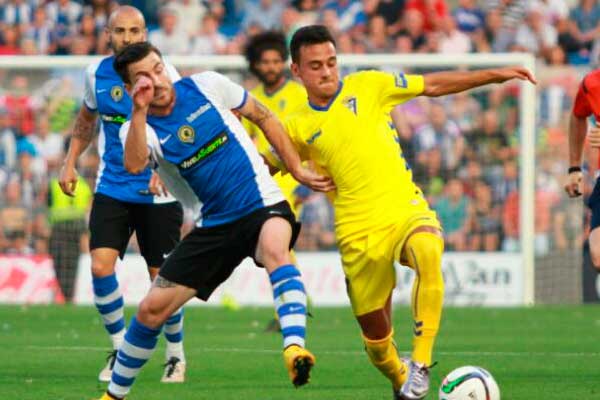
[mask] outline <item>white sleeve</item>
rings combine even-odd
[[[235,83],[225,76],[216,72],[210,71],[195,74],[190,77],[198,87],[200,91],[209,95],[211,99],[216,101],[225,109],[229,110],[241,108],[245,103],[248,95],[245,89],[241,86]]]
[[[146,124],[146,132],[147,146],[149,150],[151,157],[156,158],[155,155],[159,155],[162,156],[162,149],[161,151],[159,140],[155,131],[149,124]],[[129,120],[123,123],[119,131],[119,135],[124,151],[127,137],[129,129],[131,123]]]
[[[98,67],[98,63],[93,63],[86,69],[85,76],[84,90],[83,103],[88,109],[92,111],[97,111],[96,90],[96,79],[95,74]]]
[[[172,64],[165,60],[164,64],[167,71],[167,73],[173,83],[179,81],[181,78],[181,76],[177,70]]]

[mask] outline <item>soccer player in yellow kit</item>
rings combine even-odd
[[[276,31],[268,31],[256,35],[250,38],[245,49],[245,57],[248,63],[250,71],[261,83],[249,92],[282,121],[296,108],[305,103],[307,98],[306,91],[302,85],[288,78],[285,74],[285,64],[288,57],[288,51],[284,34]],[[275,173],[274,178],[292,208],[296,212],[294,191],[298,185],[290,174]],[[244,117],[242,121],[246,130],[255,141],[259,152],[263,153],[270,150],[270,145],[260,128]]]
[[[292,72],[303,81],[309,100],[285,122],[286,129],[301,157],[313,161],[318,169],[333,178],[337,190],[329,194],[335,208],[335,228],[352,308],[361,328],[367,354],[372,362],[392,383],[395,399],[422,399],[427,395],[433,347],[440,323],[444,290],[441,269],[443,246],[440,223],[419,189],[413,182],[411,172],[401,155],[389,125],[391,108],[418,96],[441,96],[492,83],[500,83],[514,78],[536,82],[530,72],[520,67],[492,69],[469,72],[441,72],[422,75],[391,74],[377,71],[366,71],[350,74],[340,81],[334,39],[325,27],[316,25],[300,28],[291,40]],[[415,269],[416,275],[412,293],[412,310],[414,321],[414,336],[411,360],[404,361],[399,358],[394,344],[391,311],[391,296],[395,283],[394,260]],[[274,153],[265,156],[274,165],[282,167]]]

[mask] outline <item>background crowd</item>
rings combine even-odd
[[[596,0],[384,0],[298,1],[242,0],[208,1],[124,1],[143,10],[150,29],[149,39],[167,55],[241,54],[248,36],[266,29],[281,29],[289,36],[301,25],[323,23],[335,33],[340,53],[452,53],[525,51],[535,53],[538,58],[536,153],[536,253],[543,256],[553,249],[568,249],[581,243],[583,236],[577,216],[582,215],[581,202],[569,201],[561,191],[567,165],[567,121],[580,78],[597,62],[600,51],[600,6]],[[392,111],[404,156],[445,229],[447,249],[462,251],[517,251],[519,244],[519,85],[505,85],[440,99],[416,99]],[[51,210],[53,202],[52,179],[56,177],[64,156],[65,143],[81,102],[83,70],[50,69],[31,73],[0,68],[0,253],[48,253],[52,226]],[[0,1],[0,55],[41,54],[70,55],[105,54],[109,52],[103,30],[109,13],[118,3],[106,0]],[[296,192],[303,229],[297,248],[301,250],[334,250],[333,211],[325,197],[300,186]],[[82,157],[78,170],[92,190],[95,184],[95,174],[100,160],[92,148]],[[242,70],[233,77],[249,87],[254,83]],[[83,236],[80,248],[86,248]]]

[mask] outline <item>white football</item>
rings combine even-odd
[[[463,366],[454,370],[447,375],[442,382],[439,392],[439,400],[500,400],[500,390],[493,376],[486,370],[480,367],[472,366]]]

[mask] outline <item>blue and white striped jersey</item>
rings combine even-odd
[[[248,94],[243,88],[217,72],[205,72],[182,79],[174,84],[176,103],[170,116],[148,116],[146,130],[147,141],[151,157],[160,176],[170,192],[186,207],[195,211],[196,225],[200,227],[216,226],[232,222],[260,208],[278,203],[284,200],[282,193],[272,178],[265,163],[240,122],[231,111],[244,105]],[[126,122],[121,128],[121,141],[125,142],[130,123]]]
[[[111,56],[89,66],[86,72],[84,100],[84,105],[90,110],[99,113],[100,121],[98,144],[100,163],[97,175],[95,191],[111,197],[121,201],[136,203],[164,203],[176,201],[172,196],[154,196],[148,190],[148,185],[152,170],[148,167],[142,174],[134,175],[127,172],[123,165],[123,147],[119,137],[119,129],[126,120],[131,111],[132,105],[131,99],[125,90],[123,82],[113,67],[114,56]],[[181,78],[173,66],[166,62],[166,68],[173,82]]]

